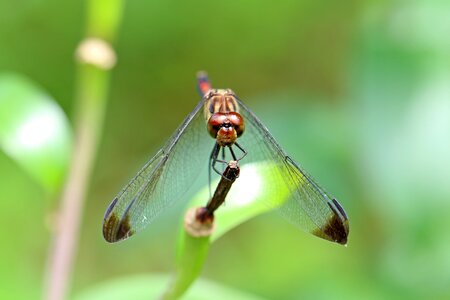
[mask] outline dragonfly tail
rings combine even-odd
[[[202,97],[211,89],[211,82],[209,81],[208,74],[204,71],[199,71],[197,74],[197,85],[198,91]]]

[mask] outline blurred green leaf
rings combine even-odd
[[[69,162],[72,136],[67,118],[63,111],[53,99],[28,79],[16,74],[0,74],[0,148],[14,160],[51,195],[60,187]]]
[[[113,300],[131,299],[138,300],[143,299],[147,300],[152,299],[159,299],[164,287],[170,282],[169,276],[157,275],[141,275],[136,276],[112,280],[78,294],[74,299],[77,300],[100,300],[104,299]],[[212,299],[219,300],[224,299],[257,300],[262,298],[208,281],[204,279],[200,279],[193,287],[182,299],[187,300],[195,300]]]
[[[387,13],[383,7],[371,12],[360,40],[358,59],[354,65],[358,67],[352,79],[355,98],[354,105],[358,135],[356,139],[361,150],[358,154],[360,162],[364,188],[367,195],[366,202],[374,219],[370,232],[380,232],[379,238],[368,251],[374,252],[373,268],[379,281],[376,285],[389,286],[405,295],[411,292],[418,298],[448,298],[450,282],[449,238],[447,232],[449,225],[448,217],[450,188],[448,181],[450,174],[450,162],[447,158],[450,150],[450,102],[448,41],[442,38],[449,25],[447,13],[443,13],[449,6],[448,1],[420,1],[410,5],[395,6]]]

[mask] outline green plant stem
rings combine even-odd
[[[210,244],[209,237],[192,237],[183,229],[180,234],[177,257],[177,272],[171,284],[168,289],[162,297],[165,300],[172,300],[177,299],[183,295],[191,285],[198,277],[202,269],[209,250]]]
[[[75,122],[75,143],[69,172],[62,196],[56,235],[50,255],[46,291],[46,299],[65,299],[67,292],[76,248],[87,186],[89,181],[94,160],[98,141],[100,137],[109,79],[108,72],[89,65],[80,65],[79,70],[78,103],[79,105]]]
[[[97,148],[101,135],[104,113],[106,107],[110,78],[110,69],[113,65],[107,68],[98,65],[85,63],[78,58],[76,104],[74,126],[74,147],[69,171],[63,191],[55,236],[50,250],[44,292],[44,299],[56,300],[65,299],[67,295],[74,259],[76,252],[83,209],[92,168],[96,156]],[[93,37],[101,39],[108,45],[113,41],[120,23],[123,0],[89,0],[87,4],[88,17],[87,15],[86,34],[87,38]]]

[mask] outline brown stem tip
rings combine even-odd
[[[214,216],[204,207],[200,207],[196,208],[191,208],[186,212],[184,222],[184,228],[188,234],[194,237],[206,237],[211,235],[215,228],[214,221]]]

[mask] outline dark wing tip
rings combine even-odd
[[[115,198],[110,205],[107,210],[104,217],[103,228],[103,233],[104,239],[108,242],[112,243],[120,241],[125,239],[131,236],[135,232],[131,228],[128,213],[121,221],[113,210],[114,207],[117,202],[118,198]]]
[[[128,238],[134,234],[134,232],[131,228],[128,215],[122,220],[120,220],[115,213],[110,214],[105,220],[103,224],[103,235],[106,241],[112,243],[120,241]]]
[[[333,199],[332,202],[335,205],[328,203],[333,213],[326,224],[321,228],[314,231],[313,234],[320,237],[346,246],[349,232],[349,222],[346,214],[342,206],[338,203],[336,199]]]
[[[107,219],[113,210],[118,200],[118,199],[116,196],[109,205],[106,211],[105,210],[104,218],[104,222]]]

